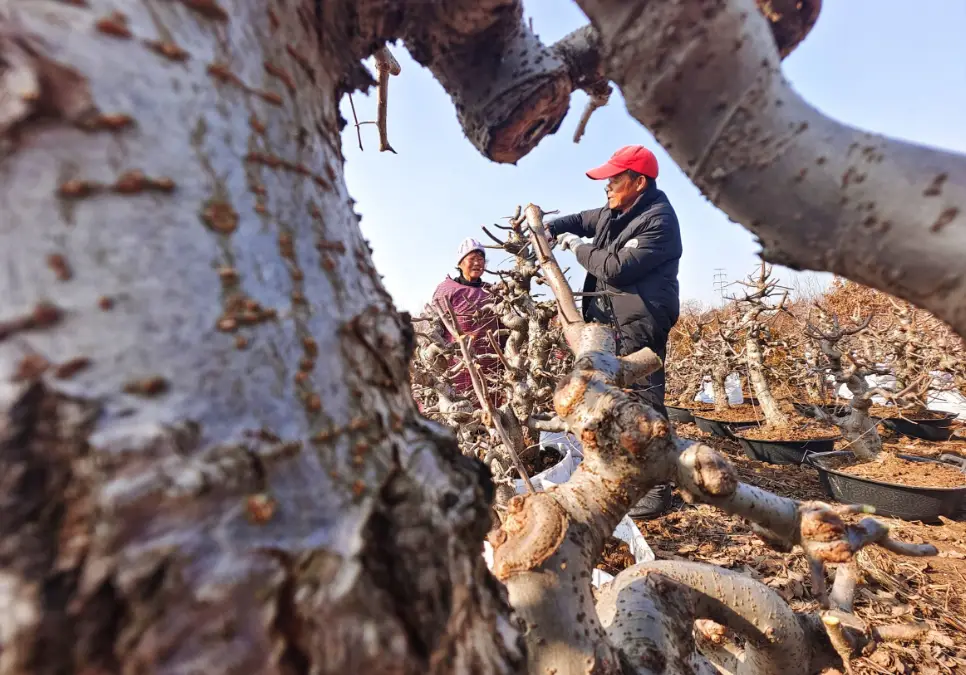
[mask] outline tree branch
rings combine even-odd
[[[764,259],[796,269],[826,270],[907,299],[947,321],[961,335],[966,335],[966,276],[961,269],[966,250],[966,157],[857,130],[824,116],[793,91],[780,72],[780,55],[768,24],[750,0],[728,0],[709,13],[699,2],[655,3],[642,0],[577,0],[599,31],[604,47],[607,73],[620,86],[630,113],[645,125],[710,200],[761,238]],[[661,68],[641,68],[641,63],[659,63]]]
[[[635,661],[658,645],[654,633],[661,630],[661,622],[654,622],[645,608],[653,599],[655,584],[646,582],[648,577],[659,575],[675,582],[674,603],[680,603],[690,610],[686,620],[689,626],[697,619],[709,619],[729,628],[745,639],[745,647],[739,654],[734,675],[757,675],[767,673],[780,673],[786,675],[803,675],[809,671],[810,655],[805,633],[796,615],[776,592],[759,582],[736,572],[700,563],[676,561],[658,561],[633,566],[623,570],[601,594],[598,609],[608,634]],[[666,653],[671,659],[675,650],[669,649]]]
[[[539,206],[531,204],[526,207],[524,215],[527,224],[531,232],[530,241],[537,254],[537,259],[546,280],[557,301],[561,319],[568,342],[576,354],[577,349],[568,332],[571,326],[582,323],[581,314],[577,307],[573,292],[551,251],[548,232],[543,222],[544,213]]]
[[[558,129],[568,109],[573,86],[565,62],[538,39],[524,21],[521,0],[451,0],[443,3],[419,3],[423,16],[417,21],[407,23],[405,43],[413,58],[431,71],[453,100],[459,120],[468,139],[483,154],[496,162],[514,163],[531,151],[542,138]]]
[[[401,68],[398,62],[392,55],[387,47],[383,46],[374,55],[376,67],[378,72],[377,83],[377,124],[380,142],[379,152],[389,151],[396,154],[395,150],[389,145],[387,128],[388,122],[388,102],[389,80],[391,76],[399,76]]]

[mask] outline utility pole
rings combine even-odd
[[[726,274],[724,268],[715,268],[714,280],[713,285],[718,291],[721,302],[724,303],[724,289],[727,284]]]

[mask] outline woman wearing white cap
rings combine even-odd
[[[482,281],[486,261],[484,245],[472,238],[466,238],[460,245],[457,252],[457,268],[460,272],[456,278],[448,276],[436,289],[433,296],[433,302],[447,297],[456,315],[459,330],[465,335],[474,337],[471,347],[476,362],[484,376],[494,372],[499,362],[486,335],[488,330],[496,331],[500,326],[495,314],[485,306],[491,299],[489,284]],[[472,383],[468,371],[464,368],[457,375],[453,383],[456,392],[463,395],[472,393]]]

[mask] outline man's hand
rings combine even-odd
[[[557,238],[557,243],[561,249],[567,249],[574,251],[580,244],[585,243],[577,235],[569,233],[562,233]]]

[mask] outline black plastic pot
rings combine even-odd
[[[739,430],[732,435],[742,448],[746,456],[754,460],[775,464],[801,464],[809,453],[823,453],[832,451],[835,443],[841,436],[826,439],[786,441],[779,440],[770,441],[742,438]]]
[[[932,441],[942,441],[949,440],[953,433],[952,422],[958,416],[954,413],[949,413],[943,418],[915,421],[898,417],[880,418],[883,425],[902,435]]]
[[[731,430],[739,429],[756,425],[760,422],[742,422],[738,423],[728,422],[728,423],[710,419],[703,417],[699,414],[693,414],[693,418],[695,423],[699,429],[707,433],[721,437],[730,439],[734,437]]]
[[[674,422],[683,423],[689,423],[694,422],[694,417],[691,411],[687,408],[672,406],[666,406],[669,420]]]
[[[854,457],[850,450],[818,454],[809,454],[806,462],[818,471],[820,482],[827,494],[837,501],[850,504],[865,504],[873,506],[878,514],[900,518],[906,520],[930,523],[939,521],[939,516],[954,518],[961,515],[966,502],[966,486],[959,488],[932,488],[914,487],[882,482],[851,475],[829,468],[828,463],[842,457]],[[945,463],[955,465],[966,473],[966,459],[950,454],[942,454],[939,460],[915,456],[900,454],[900,458],[915,462],[930,463]]]

